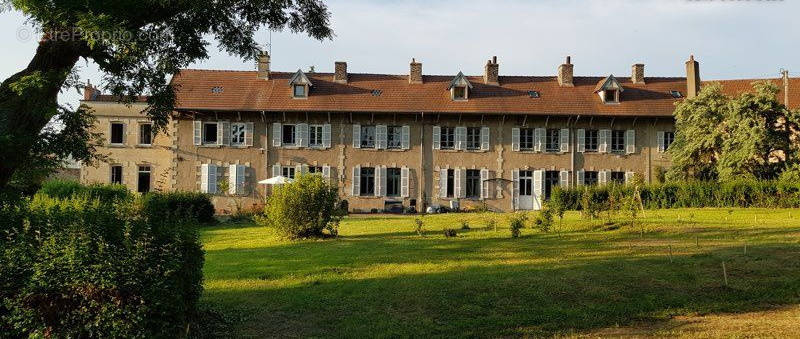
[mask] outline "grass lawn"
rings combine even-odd
[[[219,335],[269,337],[393,337],[602,336],[647,335],[720,337],[753,336],[796,336],[800,329],[800,210],[752,209],[683,209],[647,211],[636,226],[625,224],[623,216],[610,226],[603,220],[585,221],[575,212],[568,212],[562,225],[547,233],[527,227],[520,238],[511,239],[506,214],[453,214],[424,216],[427,233],[423,238],[415,234],[413,216],[352,216],[343,221],[338,240],[280,241],[269,229],[249,224],[226,224],[202,229],[206,257],[203,307],[218,312],[226,326],[216,328]],[[443,227],[460,228],[460,220],[466,220],[472,229],[459,231],[457,238],[444,238]],[[484,227],[489,218],[497,219],[498,231]],[[728,285],[723,281],[723,261],[727,272]]]

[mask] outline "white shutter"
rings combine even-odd
[[[302,164],[301,166],[300,164],[301,169],[300,174],[304,175],[308,173],[308,168],[310,167],[306,164]]]
[[[208,193],[209,191],[208,187],[209,169],[208,164],[202,164],[201,167],[201,187],[200,189],[202,193]]]
[[[461,192],[462,188],[461,181],[461,177],[462,171],[461,173],[462,168],[455,168],[454,171],[454,190],[453,190],[455,199],[456,198],[461,198],[462,196]]]
[[[254,134],[254,123],[252,122],[247,122],[245,125],[245,146],[249,146],[247,147],[253,146]]]
[[[351,181],[352,193],[351,191],[352,196],[359,196],[360,194],[360,170],[361,170],[360,166],[354,166],[353,168],[352,183]]]
[[[536,128],[535,131],[535,141],[534,150],[537,152],[544,152],[545,144],[545,129],[543,128]]]
[[[562,189],[568,189],[569,187],[569,171],[563,170],[559,173],[560,178],[559,185]]]
[[[324,179],[330,180],[331,178],[330,170],[330,166],[325,165],[327,166],[322,166],[322,175]]]
[[[629,171],[625,173],[625,183],[627,184],[631,184],[634,178],[634,172],[631,172]]]
[[[379,149],[386,149],[388,144],[387,127],[386,125],[376,125],[376,148]]]
[[[245,179],[246,171],[246,167],[243,165],[238,165],[237,168],[236,185],[237,189],[237,193],[240,194],[244,193]]]
[[[400,195],[405,198],[405,197],[409,197],[409,168],[405,166],[401,168],[401,186]]]
[[[273,165],[273,177],[276,177],[282,175],[281,170],[282,169],[280,164],[277,164]]]
[[[541,208],[541,203],[544,197],[544,170],[535,170],[533,173],[533,201],[534,205],[533,208],[537,210]]]
[[[331,147],[331,125],[329,124],[324,124],[322,127],[322,144],[323,148],[327,148],[326,149]]]
[[[273,132],[272,139],[272,143],[274,147],[280,147],[282,143],[282,127],[280,123],[273,123],[272,126]]]
[[[489,181],[488,183],[489,175],[489,170],[486,168],[482,168],[480,172],[480,176],[481,194],[480,198],[483,199],[487,199],[489,196]]]
[[[560,151],[561,153],[565,153],[569,152],[569,129],[561,129],[559,133],[560,141]]]
[[[440,149],[441,130],[440,126],[433,126],[433,132],[432,141],[433,149]]]
[[[385,193],[386,187],[386,179],[387,168],[384,166],[375,166],[375,196],[380,197],[384,196],[386,192]]]
[[[480,134],[481,133],[480,138],[481,136],[481,150],[488,151],[490,148],[490,128],[488,127],[483,127],[482,126]]]
[[[513,169],[512,172],[512,210],[516,210],[518,209],[519,201],[519,170],[517,169]]]
[[[519,151],[520,149],[520,128],[512,128],[512,136],[511,134],[512,140],[512,151]]]
[[[194,145],[201,145],[202,143],[202,122],[200,121],[193,121],[193,127]]]
[[[309,143],[309,131],[308,124],[304,123],[296,124],[296,144],[300,147],[308,147]]]
[[[635,130],[627,130],[625,135],[626,137],[626,153],[628,154],[632,154],[636,152],[635,137]]]
[[[585,152],[585,130],[583,129],[577,129],[576,134],[576,151],[581,153]]]
[[[353,148],[360,148],[361,142],[361,126],[358,124],[354,124],[353,127],[353,141],[352,139],[353,144]]]
[[[665,150],[665,132],[663,131],[657,131],[657,142],[658,152],[664,152]]]
[[[401,148],[405,150],[409,149],[410,147],[410,126],[406,125],[403,125],[401,131],[402,131],[401,142]]]
[[[126,123],[123,123],[122,125],[123,131],[122,136],[123,140],[122,144],[127,144],[128,139],[128,135],[129,131]]]
[[[462,126],[458,127],[457,126],[455,130],[456,148],[458,150],[466,150],[466,127]]]
[[[237,185],[236,181],[237,171],[237,165],[233,164],[235,165],[229,165],[228,180],[228,194],[232,195],[236,195],[237,193]]]
[[[611,130],[603,129],[605,130],[599,130],[598,132],[599,136],[598,137],[599,141],[598,150],[599,153],[608,153],[609,151],[609,146]]]
[[[297,165],[295,165],[295,179],[299,178],[303,173],[303,165],[299,164]]]
[[[220,145],[229,146],[231,143],[231,129],[229,121],[220,121],[218,125],[218,144]]]
[[[217,193],[217,166],[209,163],[207,173],[208,171],[208,193],[214,194]]]
[[[440,196],[442,198],[446,198],[448,189],[447,184],[447,174],[448,170],[446,169],[441,169],[439,172],[440,176],[439,180]]]
[[[598,172],[598,183],[599,185],[603,185],[607,183],[608,181],[608,179],[609,171],[605,170],[602,170]]]
[[[462,167],[459,171],[460,177],[459,198],[463,198],[466,197],[466,169]]]
[[[585,175],[585,171],[583,170],[578,170],[576,176],[576,186],[582,186],[584,185]]]

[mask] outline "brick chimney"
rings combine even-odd
[[[335,69],[333,81],[337,83],[348,83],[347,63],[342,61],[338,61],[336,62],[335,63]]]
[[[685,62],[686,66],[686,75],[687,90],[686,97],[691,98],[696,97],[700,90],[700,82],[699,63],[693,59],[693,55],[691,55],[689,60]]]
[[[644,64],[638,63],[633,65],[632,66],[632,70],[631,79],[632,83],[637,84],[644,84],[645,82],[644,71]]]
[[[420,84],[423,82],[422,73],[422,64],[417,62],[416,62],[414,58],[412,58],[412,60],[410,64],[410,71],[408,80],[410,84]]]
[[[265,51],[261,51],[258,55],[258,59],[257,70],[258,78],[268,80],[270,73],[270,58],[269,54]]]
[[[90,80],[87,80],[87,84],[84,88],[84,100],[87,101],[95,100],[101,93],[96,87],[92,85]]]
[[[487,64],[485,65],[484,84],[495,85],[499,85],[499,65],[497,62],[497,57],[493,55],[493,59],[487,60]]]
[[[573,80],[573,64],[571,64],[571,56],[566,56],[566,62],[558,67],[558,73],[557,75],[559,86],[566,87],[574,87]]]

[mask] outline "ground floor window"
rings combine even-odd
[[[612,171],[610,177],[611,182],[618,184],[624,184],[625,182],[625,172],[619,171]]]
[[[111,184],[122,184],[123,167],[120,165],[112,165],[111,167],[110,176],[110,180]]]
[[[527,170],[519,170],[519,195],[524,196],[532,196],[533,194],[532,187],[532,183],[533,171]]]
[[[597,185],[598,181],[598,172],[596,171],[585,171],[583,181],[584,185],[590,186]]]
[[[551,195],[553,187],[559,186],[560,178],[560,171],[545,171],[544,186],[545,192],[545,199],[549,199]]]
[[[386,180],[387,186],[386,195],[392,197],[400,195],[401,179],[401,168],[387,168],[387,176]]]
[[[140,193],[145,193],[150,192],[151,180],[151,167],[146,165],[138,166],[138,180],[137,191]]]
[[[285,166],[286,167],[282,167],[282,176],[283,176],[290,179],[294,179],[295,177],[295,167]]]
[[[447,172],[447,197],[454,197],[454,184],[455,180],[454,173],[454,169],[448,169]]]
[[[362,167],[360,171],[360,196],[371,196],[375,194],[375,168],[371,167]]]
[[[481,189],[480,170],[476,169],[467,169],[466,172],[466,181],[465,196],[468,198],[479,198],[481,193]]]
[[[315,174],[320,173],[318,174],[322,174],[322,167],[318,166],[309,166],[308,169],[308,173]]]

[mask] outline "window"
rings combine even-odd
[[[529,196],[533,195],[532,184],[533,171],[527,170],[519,170],[519,195],[524,196]]]
[[[153,135],[152,124],[150,123],[143,123],[139,125],[139,144],[142,145],[151,145],[152,143]]]
[[[386,195],[391,197],[400,195],[401,179],[401,168],[387,168],[387,176],[386,180],[387,186]]]
[[[455,183],[454,169],[448,169],[447,172],[447,197],[454,197],[454,181]]]
[[[467,169],[466,172],[466,183],[465,194],[467,198],[479,198],[481,193],[481,189],[480,170],[476,169]]]
[[[295,171],[296,171],[295,167],[285,166],[283,167],[282,168],[282,176],[290,179],[294,179],[295,177]]]
[[[376,127],[373,125],[361,125],[361,148],[375,148],[376,144]]]
[[[315,174],[322,174],[323,170],[322,171],[322,167],[318,166],[309,166],[308,169],[308,173]]]
[[[618,184],[624,184],[625,182],[625,172],[619,171],[612,171],[610,177],[611,182]]]
[[[112,165],[111,167],[110,180],[111,184],[122,184],[123,167],[120,165]]]
[[[534,150],[534,128],[520,128],[520,150]]]
[[[611,152],[620,152],[620,153],[625,151],[625,130],[613,130],[611,134]]]
[[[598,152],[598,130],[585,130],[584,134],[585,152]]]
[[[672,143],[673,143],[675,136],[674,132],[664,132],[664,136],[663,147],[664,150],[667,150]]]
[[[151,167],[144,165],[142,166],[138,166],[138,178],[137,191],[140,193],[146,193],[150,191],[151,173]]]
[[[116,144],[120,145],[123,144],[124,140],[123,134],[124,132],[124,124],[122,123],[117,122],[115,123],[111,123],[110,130],[110,143],[112,144]]]
[[[455,127],[441,127],[440,142],[440,149],[454,149],[455,145]]]
[[[469,150],[476,150],[481,148],[481,127],[467,127],[467,143],[466,148]]]
[[[217,135],[218,124],[215,122],[207,122],[203,124],[203,144],[218,144],[218,133]]]
[[[231,123],[231,145],[240,146],[245,144],[245,138],[246,130],[245,123]]]
[[[682,97],[682,93],[679,91],[675,90],[671,90],[670,93],[673,98],[680,98]]]
[[[597,185],[598,181],[598,172],[596,171],[585,171],[584,173],[583,184],[589,186]]]
[[[282,127],[282,131],[281,135],[282,139],[282,144],[289,146],[294,146],[296,142],[296,126],[291,124],[283,124]]]
[[[453,99],[456,100],[464,100],[466,99],[467,87],[465,86],[455,86],[457,87],[453,87]]]
[[[309,125],[309,147],[322,147],[323,143],[322,138],[323,140],[323,125]]]
[[[545,148],[547,152],[560,152],[560,129],[547,129],[546,132]]]
[[[387,126],[387,148],[392,149],[398,149],[402,147],[402,126]]]
[[[360,174],[360,196],[369,196],[374,195],[375,189],[375,168],[371,167],[362,167]]]
[[[610,90],[605,90],[605,92],[604,101],[607,103],[612,103],[617,101],[617,95],[618,91],[616,90],[608,89]]]
[[[307,96],[306,93],[306,86],[304,85],[294,85],[293,90],[293,96],[303,98]]]
[[[553,187],[559,186],[560,180],[560,171],[545,171],[544,186],[545,192],[545,200],[550,198]]]

